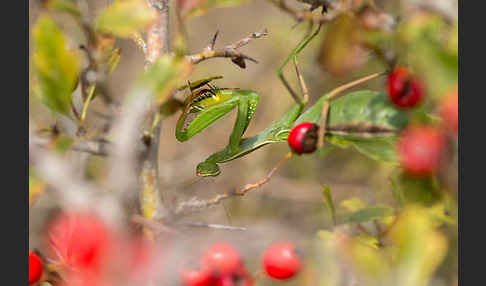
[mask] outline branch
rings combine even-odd
[[[147,64],[152,64],[163,54],[168,53],[169,49],[169,0],[147,0],[149,6],[156,11],[157,16],[154,22],[148,30],[147,35],[147,47],[146,58]]]
[[[120,197],[109,194],[97,188],[96,184],[92,184],[83,179],[72,160],[65,159],[52,151],[41,148],[37,143],[44,140],[38,137],[32,130],[35,123],[30,122],[29,137],[29,162],[35,169],[37,175],[50,186],[48,189],[55,197],[61,201],[65,208],[79,207],[84,208],[95,209],[99,214],[108,219],[121,218],[123,213],[120,207],[119,202]]]
[[[209,46],[205,48],[202,52],[192,55],[185,56],[191,63],[196,64],[208,59],[220,57],[221,58],[230,58],[235,64],[244,69],[246,66],[245,60],[251,61],[255,63],[259,63],[256,60],[238,51],[238,49],[248,44],[251,40],[259,38],[268,35],[267,29],[262,30],[264,31],[258,32],[253,32],[248,36],[232,44],[228,45],[223,48],[219,49],[214,49],[215,42],[218,34],[218,30],[215,34]]]
[[[84,141],[75,143],[72,147],[72,150],[80,152],[83,152],[88,153],[92,155],[103,156],[107,156],[109,153],[109,148],[110,144],[108,141],[102,140],[99,140],[95,141]]]
[[[211,199],[207,200],[200,200],[194,197],[188,201],[183,202],[179,205],[175,211],[175,215],[183,215],[213,206],[218,204],[222,201],[236,196],[243,196],[247,193],[263,185],[268,182],[273,175],[287,160],[291,158],[293,153],[289,152],[282,160],[277,163],[277,164],[269,173],[265,178],[255,183],[245,185],[241,190],[237,191],[227,192],[223,194],[220,194]]]

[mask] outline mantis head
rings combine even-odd
[[[205,161],[198,164],[196,170],[196,175],[200,177],[217,176],[220,174],[220,169],[218,165],[216,163],[210,162]]]

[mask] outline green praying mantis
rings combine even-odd
[[[320,25],[316,31],[303,39],[281,65],[276,73],[296,102],[285,115],[255,136],[247,138],[242,138],[255,112],[260,96],[254,91],[230,88],[218,88],[210,84],[211,81],[221,77],[213,77],[190,83],[182,88],[189,88],[192,93],[185,99],[183,110],[176,127],[176,139],[182,142],[190,139],[220,118],[237,107],[238,111],[236,120],[227,146],[222,150],[211,155],[204,161],[198,164],[196,168],[196,174],[201,177],[218,176],[221,171],[218,164],[228,162],[250,153],[270,143],[285,142],[292,127],[302,122],[312,122],[320,125],[318,147],[322,149],[324,142],[324,137],[334,145],[342,147],[353,146],[359,151],[375,159],[392,162],[396,159],[394,153],[394,142],[397,132],[407,125],[407,117],[404,112],[396,109],[388,102],[384,93],[366,90],[352,93],[338,97],[342,92],[363,82],[377,77],[383,73],[376,73],[341,86],[324,95],[312,106],[304,111],[308,98],[307,88],[299,70],[297,56],[319,32]],[[283,69],[292,58],[303,94],[299,97],[289,85],[283,74]],[[193,113],[197,116],[185,127],[188,115]]]

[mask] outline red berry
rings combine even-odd
[[[230,245],[226,243],[216,243],[211,246],[202,257],[202,264],[203,266],[223,275],[230,274],[238,268],[241,264],[241,258],[239,252],[234,248]]]
[[[291,148],[294,152],[298,154],[309,153],[313,153],[317,148],[317,142],[318,136],[317,132],[319,128],[319,126],[313,123],[309,122],[303,122],[293,127],[289,134],[288,139],[288,143]]]
[[[43,264],[41,258],[36,254],[30,251],[29,252],[29,285],[31,285],[38,282],[40,279],[42,275],[43,271]]]
[[[433,127],[421,126],[413,126],[404,131],[399,140],[398,147],[401,163],[401,165],[407,173],[419,176],[424,176],[432,174],[438,170],[444,143],[443,137],[439,130]]]
[[[73,213],[64,213],[54,219],[54,221],[50,224],[47,232],[48,236],[48,245],[55,256],[59,263],[66,267],[81,270],[96,272],[100,270],[107,258],[107,254],[109,247],[112,243],[109,231],[106,225],[96,216],[90,213],[78,212]]]
[[[266,251],[263,256],[263,265],[264,269],[269,276],[277,279],[282,280],[290,278],[297,274],[300,270],[301,265],[300,258],[296,255],[295,251],[295,247],[291,243],[283,242],[272,244]]]
[[[233,275],[223,275],[219,277],[218,278],[215,283],[215,286],[235,286],[234,279],[232,276]]]
[[[417,106],[421,102],[424,95],[424,88],[422,82],[410,74],[407,68],[401,67],[397,67],[389,74],[388,79],[388,93],[391,100],[394,105],[400,108],[411,108]]]
[[[188,286],[209,286],[214,284],[214,276],[213,278],[211,271],[208,269],[203,269],[205,268],[198,270],[186,270],[181,273],[183,284],[183,285]]]
[[[442,99],[440,110],[440,114],[444,122],[447,129],[455,133],[456,137],[458,133],[458,92],[457,87]]]

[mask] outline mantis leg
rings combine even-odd
[[[239,100],[237,118],[234,125],[233,130],[230,136],[229,143],[228,147],[230,152],[236,152],[239,146],[239,143],[243,134],[247,127],[249,123],[247,119],[248,112],[249,108],[249,102],[247,96],[241,96]]]
[[[197,165],[196,172],[198,176],[217,176],[220,172],[219,166],[217,164],[234,155],[240,151],[240,145],[241,139],[249,124],[253,116],[260,97],[255,92],[239,90],[233,100],[237,101],[238,111],[237,118],[227,146],[224,150],[216,153],[207,158],[204,162]]]
[[[294,59],[294,63],[296,63],[296,57],[319,32],[321,27],[321,23],[315,32],[309,36],[304,38],[284,61],[280,67],[278,68],[277,73],[278,76],[286,88],[297,103],[304,105],[307,103],[306,99],[301,99],[294,91],[289,84],[285,78],[283,74],[283,69],[286,65],[290,59]]]

